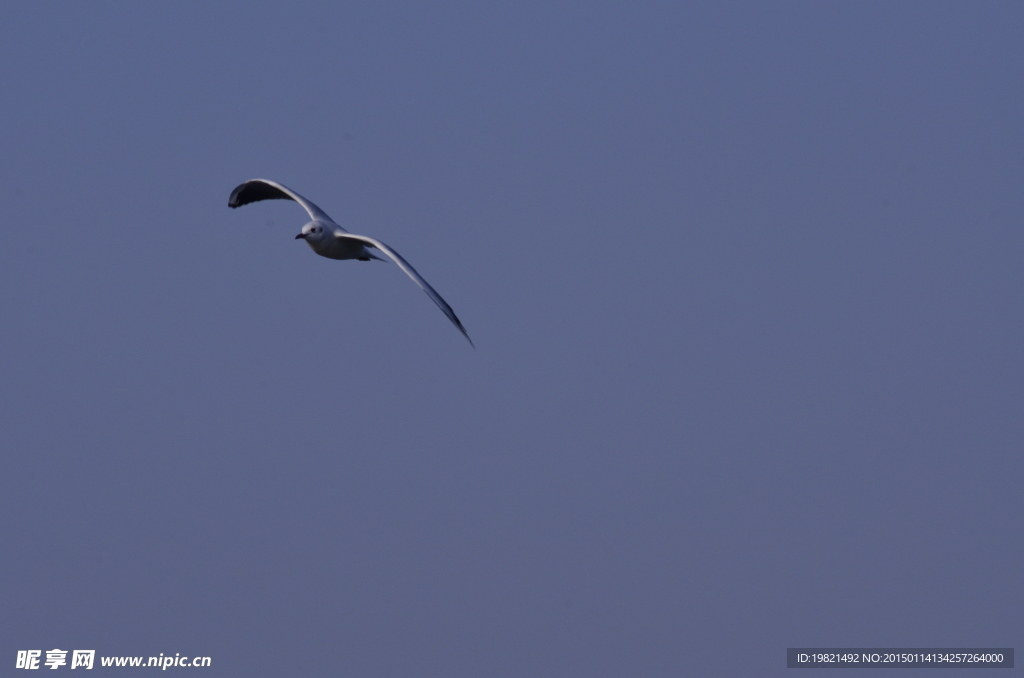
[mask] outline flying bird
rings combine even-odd
[[[473,342],[450,306],[402,256],[379,240],[361,235],[351,234],[337,224],[316,205],[279,183],[262,179],[254,179],[237,186],[231,193],[228,204],[231,209],[262,200],[279,199],[293,200],[304,208],[312,220],[303,226],[301,232],[294,238],[304,240],[315,253],[328,258],[340,260],[356,259],[362,261],[389,259],[398,265],[435,303],[473,346]],[[388,258],[377,256],[372,250],[377,250]]]

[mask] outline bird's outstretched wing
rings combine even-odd
[[[254,202],[273,199],[290,199],[300,204],[307,212],[312,220],[324,222],[338,226],[329,216],[313,203],[279,183],[262,179],[254,179],[237,186],[232,192],[229,198],[229,207],[234,208]]]
[[[458,318],[450,306],[404,258],[395,251],[380,241],[366,236],[335,232],[335,237],[342,239],[350,239],[359,241],[380,251],[397,264],[434,302],[465,337],[475,349],[475,346]]]

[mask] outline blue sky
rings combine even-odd
[[[788,3],[241,4],[29,4],[5,7],[0,24],[0,445],[4,472],[0,481],[0,651],[11,663],[18,649],[95,649],[98,655],[211,655],[210,675],[571,676],[783,675],[786,646],[1020,646],[1024,378],[1021,268],[1024,161],[1024,9],[1013,3]],[[228,210],[229,191],[255,176],[280,181],[311,199],[348,230],[379,238],[401,252],[452,305],[478,348],[474,350],[395,265],[320,259],[293,238],[307,218],[294,202],[266,202]]]

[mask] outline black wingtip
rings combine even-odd
[[[452,318],[453,322],[459,330],[464,336],[470,344],[475,351],[475,345],[474,343],[456,316],[452,312]]]
[[[445,312],[445,314],[449,319],[464,336],[473,348],[475,349],[475,345],[460,321],[452,309],[443,301],[437,305]]]
[[[247,184],[242,184],[235,188],[230,195],[228,205],[231,208],[236,208],[240,206],[245,203],[240,202],[239,197],[240,193],[242,192],[246,185]]]
[[[264,181],[248,181],[236,187],[229,196],[228,207],[235,208],[254,202],[271,199],[281,199],[292,200],[293,198],[286,193],[275,187],[263,182]]]

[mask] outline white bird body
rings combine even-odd
[[[449,305],[403,257],[380,241],[366,236],[351,234],[337,224],[321,209],[295,192],[278,183],[261,179],[254,179],[240,185],[233,190],[229,198],[229,207],[235,208],[253,202],[270,199],[290,199],[300,204],[313,220],[303,226],[296,239],[303,239],[315,253],[328,258],[339,260],[386,260],[370,251],[375,248],[396,264],[431,298],[473,346],[472,340]]]
[[[357,259],[357,260],[381,259],[370,252],[366,244],[351,237],[345,237],[347,233],[340,226],[319,221],[312,221],[305,225],[296,239],[303,239],[315,253],[328,258],[339,260]]]

